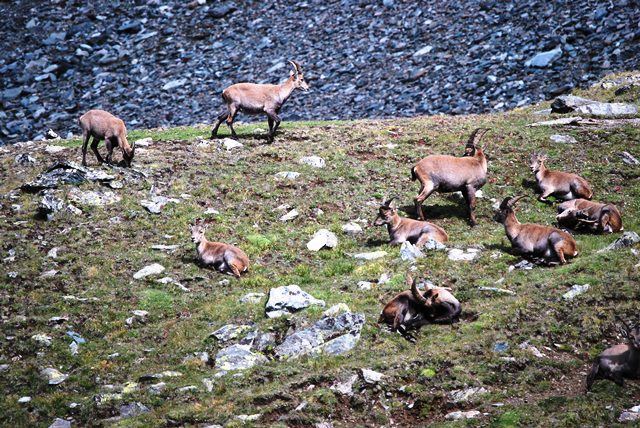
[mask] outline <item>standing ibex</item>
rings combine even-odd
[[[567,257],[574,257],[578,254],[576,241],[570,234],[562,230],[556,228],[535,224],[522,224],[517,220],[514,210],[516,203],[528,195],[523,195],[513,198],[509,197],[505,198],[496,212],[494,218],[498,222],[503,224],[505,228],[506,234],[515,251],[525,256],[543,257],[547,263],[552,264],[560,263],[565,265]]]
[[[427,323],[439,323],[450,324],[456,322],[461,311],[461,306],[459,302],[446,288],[440,287],[429,288],[423,295],[417,288],[417,277],[414,281],[411,275],[407,273],[406,279],[407,285],[411,286],[411,291],[405,291],[395,296],[383,309],[378,322],[391,324],[393,331],[399,331],[403,333],[412,328],[416,329]]]
[[[531,157],[530,167],[535,176],[537,184],[541,192],[539,200],[545,202],[547,197],[552,196],[564,200],[569,200],[578,198],[591,199],[593,192],[588,182],[583,178],[575,174],[558,171],[554,171],[547,169],[544,163],[548,158],[546,154],[534,152]]]
[[[583,228],[589,231],[597,233],[614,233],[624,230],[622,223],[620,211],[614,204],[607,204],[594,202],[583,199],[573,199],[575,200],[566,201],[558,205],[558,214],[556,218],[560,225],[575,229],[579,229]]]
[[[607,349],[601,353],[594,363],[590,372],[587,377],[586,386],[588,392],[596,379],[608,379],[613,381],[620,386],[624,386],[624,378],[635,379],[640,378],[640,322],[636,322],[632,328],[617,315],[616,318],[621,324],[620,329],[621,334],[627,339],[628,343],[616,345]]]
[[[398,215],[396,206],[393,197],[385,202],[379,209],[379,213],[373,224],[376,226],[381,226],[386,224],[390,237],[389,245],[396,245],[408,241],[412,244],[420,247],[424,245],[430,238],[442,243],[448,242],[448,235],[441,227],[429,222],[403,218]]]
[[[267,84],[242,83],[234,84],[224,89],[222,96],[227,110],[219,115],[216,124],[211,133],[211,138],[215,138],[220,125],[225,119],[231,131],[233,138],[237,139],[237,135],[232,125],[238,111],[249,114],[264,114],[268,116],[269,132],[269,140],[273,141],[275,133],[281,122],[279,114],[281,108],[295,89],[309,90],[309,86],[304,79],[302,69],[296,61],[289,61],[293,67],[289,78],[283,83],[279,85]]]
[[[82,165],[87,166],[86,160],[87,146],[90,138],[93,137],[91,148],[100,163],[105,163],[97,148],[100,141],[104,139],[108,153],[106,161],[109,165],[112,161],[112,154],[115,147],[120,147],[126,166],[130,167],[135,151],[135,144],[129,145],[127,138],[127,133],[125,125],[122,120],[107,112],[102,110],[90,110],[79,118],[79,124],[83,133],[82,160]]]
[[[200,221],[196,221],[194,225],[189,227],[192,233],[192,239],[196,246],[198,261],[205,265],[211,265],[220,272],[225,273],[231,273],[239,280],[241,272],[247,272],[249,265],[249,260],[245,253],[240,249],[232,245],[218,242],[212,242],[207,240],[205,236],[205,227]]]
[[[444,192],[452,192],[461,191],[468,205],[469,217],[472,227],[477,224],[475,215],[476,201],[475,193],[487,182],[487,162],[483,148],[478,144],[488,129],[477,128],[471,135],[466,146],[464,157],[457,157],[445,155],[431,155],[419,161],[411,171],[411,180],[420,180],[421,188],[419,193],[415,200],[415,209],[419,218],[424,221],[424,214],[421,207],[422,203],[435,191]]]

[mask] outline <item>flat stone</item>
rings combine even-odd
[[[221,140],[221,145],[228,151],[232,150],[233,149],[240,148],[244,147],[242,143],[241,143],[236,140],[229,138],[225,138]]]
[[[299,214],[299,213],[295,208],[284,215],[279,218],[279,219],[281,222],[285,222],[296,218]]]
[[[388,252],[384,251],[373,251],[375,252],[360,253],[354,254],[353,257],[357,259],[368,260],[375,260],[386,256]]]
[[[636,106],[632,104],[618,103],[605,103],[571,95],[565,95],[555,99],[551,105],[552,112],[557,113],[568,113],[573,112],[577,113],[590,114],[598,116],[625,115],[628,114],[636,114],[638,110]]]
[[[180,79],[172,80],[166,83],[162,88],[163,90],[168,91],[179,87],[185,85],[188,81],[188,79],[184,78],[186,79]]]
[[[283,171],[275,174],[276,178],[283,179],[294,180],[298,178],[301,174],[299,172],[287,171]]]
[[[472,410],[468,411],[456,411],[446,414],[444,419],[453,420],[474,419],[481,415],[481,412],[476,410]]]
[[[424,257],[424,253],[417,247],[413,245],[408,241],[402,243],[400,250],[400,256],[401,260],[405,261],[414,262],[416,259]]]
[[[226,342],[230,340],[235,339],[252,328],[252,326],[248,325],[244,325],[228,324],[213,332],[210,336],[215,337],[218,341],[222,342]]]
[[[579,285],[578,286],[577,284],[572,286],[570,290],[564,294],[563,293],[563,298],[566,300],[571,300],[577,296],[586,292],[589,288],[589,284]]]
[[[64,419],[58,418],[57,417],[54,421],[48,428],[70,428],[72,423]]]
[[[305,156],[307,157],[302,157],[299,161],[300,163],[308,165],[317,168],[324,168],[325,166],[325,160],[322,158],[318,156]]]
[[[81,205],[98,206],[103,206],[115,204],[121,200],[120,196],[111,191],[98,192],[96,191],[81,191],[77,189],[72,189],[68,195],[70,200]]]
[[[546,355],[541,352],[540,352],[538,348],[528,343],[528,341],[526,341],[521,343],[518,347],[521,349],[526,350],[530,352],[535,356],[538,358],[544,358],[545,356]]]
[[[146,266],[138,271],[133,276],[134,279],[142,279],[148,276],[152,275],[156,275],[162,273],[165,269],[163,266],[157,263],[153,263],[153,264]]]
[[[455,403],[465,402],[470,401],[471,398],[475,396],[488,393],[488,390],[482,387],[469,387],[464,389],[456,390],[449,392],[448,396],[450,402]]]
[[[424,243],[423,249],[427,251],[435,251],[446,250],[447,246],[442,243],[432,238],[429,238],[425,244]]]
[[[364,381],[369,384],[375,384],[380,382],[384,376],[384,374],[377,372],[373,370],[362,368],[364,369],[361,369],[362,376]]]
[[[240,300],[241,303],[258,304],[265,297],[265,293],[261,293],[259,292],[257,293],[249,293],[244,295]]]
[[[504,289],[503,288],[491,287],[480,286],[479,288],[478,286],[478,290],[505,294],[514,295],[516,295],[516,293],[510,290]]]
[[[23,396],[18,399],[17,402],[21,404],[25,404],[31,402],[32,398],[29,396]]]
[[[248,369],[256,365],[267,362],[267,358],[260,354],[250,351],[250,346],[236,344],[222,349],[217,353],[216,358],[215,367],[220,370],[226,371],[237,370],[243,370]]]
[[[448,256],[449,259],[455,261],[471,261],[479,256],[480,250],[472,248],[469,248],[465,250],[459,249],[449,249]]]
[[[567,135],[566,135],[555,134],[550,136],[550,140],[553,142],[563,144],[573,144],[577,143],[577,141],[574,137]]]
[[[64,374],[54,368],[46,368],[42,370],[41,369],[40,374],[47,379],[49,385],[58,385],[64,381],[68,378],[68,374]]]
[[[336,381],[330,388],[330,389],[343,395],[349,396],[353,396],[353,386],[358,378],[356,374],[349,376],[345,381],[339,382],[341,381]]]
[[[351,234],[351,235],[360,233],[363,231],[362,227],[358,224],[354,222],[350,222],[342,226],[342,231],[347,234]]]
[[[307,248],[308,250],[316,252],[325,247],[329,248],[333,248],[337,246],[338,242],[337,237],[334,233],[326,229],[320,229],[314,234],[312,238],[307,244]]]
[[[367,281],[359,281],[357,284],[358,289],[363,290],[371,290],[373,285],[371,282]]]
[[[121,417],[124,418],[134,417],[144,413],[150,412],[150,409],[141,403],[136,402],[134,403],[127,404],[120,406],[119,411]]]
[[[272,318],[278,317],[284,315],[298,311],[312,305],[318,305],[324,307],[326,303],[322,300],[317,299],[305,292],[297,285],[292,285],[284,286],[270,289],[269,296],[265,309],[267,317]]]
[[[553,120],[538,122],[531,124],[526,125],[530,127],[547,126],[573,125],[578,124],[583,118],[578,116],[576,117],[570,117],[557,119]]]
[[[561,48],[559,47],[549,51],[541,52],[537,54],[525,62],[525,66],[540,67],[546,67],[561,56],[563,52]]]
[[[38,344],[49,347],[52,343],[52,337],[48,335],[44,334],[35,334],[31,336],[31,339],[38,343]]]
[[[599,252],[603,252],[607,251],[618,250],[628,247],[632,246],[640,242],[640,236],[636,232],[628,231],[623,233],[623,235],[617,239],[611,244],[605,248],[598,251]]]
[[[332,306],[323,312],[322,316],[333,317],[337,316],[343,313],[347,313],[351,312],[348,306],[344,303],[339,303]]]

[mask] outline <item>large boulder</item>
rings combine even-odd
[[[605,103],[571,95],[557,97],[551,105],[552,113],[572,113],[574,112],[599,116],[612,116],[619,115],[636,114],[638,110],[636,106],[632,104],[618,103]]]

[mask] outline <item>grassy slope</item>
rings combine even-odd
[[[542,119],[526,110],[497,115],[346,122],[287,123],[273,146],[253,137],[254,124],[238,127],[245,148],[231,152],[195,148],[195,135],[208,135],[208,127],[132,132],[131,139],[152,135],[155,142],[136,156],[136,167],[150,171],[149,182],[131,183],[118,204],[105,208],[86,208],[84,216],[67,216],[47,223],[33,217],[39,197],[20,193],[17,200],[0,199],[0,244],[3,256],[13,247],[18,259],[0,264],[0,362],[11,366],[0,378],[0,426],[47,426],[55,417],[74,416],[82,427],[117,413],[118,404],[139,401],[151,408],[151,413],[112,423],[116,426],[201,426],[204,422],[237,424],[232,415],[263,413],[257,425],[305,425],[332,419],[335,426],[401,424],[466,425],[443,420],[446,412],[475,408],[488,414],[467,424],[502,426],[555,424],[563,426],[611,425],[622,409],[639,403],[640,386],[630,381],[625,389],[608,382],[598,382],[590,395],[581,394],[589,361],[616,338],[613,317],[616,313],[629,317],[639,313],[638,257],[629,250],[597,254],[617,236],[576,235],[581,255],[567,266],[508,272],[508,267],[520,259],[511,254],[502,227],[492,221],[492,199],[533,190],[522,186],[533,179],[526,162],[533,149],[544,149],[550,154],[550,166],[581,173],[594,185],[596,200],[610,201],[622,206],[626,230],[638,230],[640,191],[638,168],[623,164],[618,153],[626,149],[639,158],[640,129],[530,128],[524,125]],[[468,228],[464,208],[455,196],[439,195],[427,199],[427,216],[447,230],[453,247],[483,246],[484,250],[475,262],[450,262],[444,253],[431,253],[417,265],[434,283],[452,287],[468,312],[480,314],[478,320],[451,326],[426,326],[419,332],[416,345],[380,330],[375,322],[383,303],[404,288],[403,276],[409,265],[397,259],[398,249],[386,246],[387,230],[368,226],[361,235],[345,236],[339,228],[350,219],[373,219],[382,194],[396,194],[409,213],[418,185],[409,181],[409,168],[422,157],[436,153],[460,154],[468,134],[478,126],[489,127],[489,181],[478,204],[479,228]],[[205,350],[214,356],[218,346],[207,334],[230,322],[256,322],[262,330],[287,331],[285,320],[265,320],[262,305],[240,305],[237,299],[249,292],[267,292],[270,287],[294,283],[330,305],[341,302],[366,314],[367,322],[356,351],[341,358],[306,358],[286,363],[273,361],[256,369],[219,379],[212,393],[205,392],[201,379],[211,377],[214,369],[184,357]],[[196,266],[187,226],[209,206],[218,209],[207,236],[241,246],[252,260],[252,271],[240,281]],[[38,168],[18,168],[12,162],[18,148],[0,155],[0,195],[37,175],[55,157],[79,160],[78,140],[64,143],[74,148],[56,156],[37,151]],[[145,374],[178,369],[184,376],[165,380],[168,386],[161,395],[151,395],[145,385],[115,401],[97,405],[94,395],[107,392],[103,385],[121,386]],[[365,386],[359,379],[353,399],[334,394],[328,386],[362,366],[383,372],[387,376],[380,387]],[[175,285],[133,280],[131,274],[152,261],[166,266],[166,274],[191,287],[192,293],[181,292]],[[161,215],[149,215],[139,204],[153,184],[167,197],[190,193],[191,198],[167,206]],[[531,199],[522,200],[517,216],[523,222],[554,223],[555,209]],[[339,235],[338,248],[311,254],[304,248],[311,235],[323,226]],[[484,386],[490,392],[461,405],[447,404],[447,392],[467,386]],[[71,376],[59,386],[49,386],[37,375],[41,367],[55,366]],[[67,330],[75,330],[88,340],[76,357],[69,355]],[[124,321],[135,308],[150,311],[148,323],[128,329]],[[296,220],[281,224],[276,206],[287,203],[302,213]],[[349,253],[388,250],[387,258],[369,262],[353,260]],[[374,281],[385,271],[393,280],[370,291],[357,290],[357,281]],[[561,296],[574,284],[590,283],[590,291],[566,303]],[[328,166],[320,170],[297,163],[303,155],[322,155]],[[556,132],[575,136],[577,145],[554,145],[548,137]],[[516,291],[516,297],[478,292],[478,286],[497,286]],[[275,180],[274,174],[287,169],[303,173],[294,183]],[[51,348],[40,348],[29,338],[39,332],[53,336]],[[316,320],[323,310],[311,308],[296,315],[297,323]],[[517,347],[526,339],[548,356],[540,359]],[[149,250],[152,244],[181,244],[174,254]],[[58,329],[48,325],[49,317],[67,315],[70,321]],[[503,355],[492,351],[496,341],[506,341],[510,347]],[[64,294],[99,299],[85,302],[64,301]],[[51,247],[60,247],[57,260],[45,257]],[[27,407],[16,402],[23,394],[34,398]],[[177,392],[177,387],[197,385],[197,392]],[[42,271],[59,270],[54,278],[39,278]],[[101,190],[101,185],[84,183],[80,188]],[[10,204],[22,204],[20,212],[10,211]],[[299,412],[292,411],[305,400],[309,404]],[[122,216],[120,224],[108,223],[113,216]],[[18,279],[7,279],[8,271],[18,272]],[[73,401],[82,405],[74,410],[67,407]]]

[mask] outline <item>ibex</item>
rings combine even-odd
[[[429,288],[423,295],[417,288],[417,281],[408,273],[406,277],[407,284],[411,287],[411,291],[405,291],[395,296],[390,302],[385,305],[378,321],[380,323],[384,322],[391,325],[393,330],[403,333],[412,328],[416,329],[427,323],[441,323],[450,324],[456,322],[461,311],[461,306],[458,300],[446,289],[442,287]]]
[[[590,372],[587,377],[586,386],[588,392],[596,379],[607,379],[611,380],[620,386],[624,386],[624,378],[635,379],[640,378],[640,323],[636,322],[632,328],[617,315],[616,318],[621,324],[620,329],[621,334],[627,339],[627,343],[616,345],[607,349],[601,353],[594,363]]]
[[[475,193],[487,182],[487,161],[483,148],[478,144],[488,129],[477,128],[471,135],[467,143],[463,157],[457,157],[445,155],[431,155],[419,161],[411,171],[411,181],[419,180],[421,184],[421,189],[415,200],[415,209],[420,220],[424,220],[424,214],[421,207],[423,202],[435,191],[444,192],[452,192],[461,191],[467,203],[468,207],[470,224],[474,227],[477,223],[475,215],[476,199]]]
[[[508,197],[504,199],[495,214],[494,219],[498,222],[503,224],[505,228],[506,234],[515,251],[525,256],[541,257],[549,264],[566,263],[566,258],[570,257],[574,257],[578,254],[576,241],[570,234],[562,230],[556,228],[535,224],[522,224],[517,220],[514,210],[516,203],[528,195],[523,195],[516,197]]]
[[[560,225],[576,229],[585,229],[592,232],[599,233],[613,233],[625,230],[623,229],[620,211],[614,204],[607,204],[594,202],[583,199],[573,199],[575,200],[566,201],[558,205],[558,214],[556,218]]]
[[[585,179],[575,174],[558,171],[554,171],[547,169],[544,163],[548,158],[546,154],[534,152],[531,157],[530,167],[535,176],[537,184],[540,189],[541,193],[538,199],[543,202],[547,201],[547,197],[552,196],[564,200],[569,200],[578,198],[591,199],[593,193],[590,185]]]
[[[238,111],[249,114],[264,114],[268,116],[269,132],[269,140],[272,141],[281,122],[279,114],[281,108],[296,88],[307,91],[309,87],[303,76],[302,68],[296,61],[289,61],[293,67],[289,78],[283,83],[279,85],[267,84],[242,83],[234,84],[224,89],[222,96],[227,110],[219,115],[211,134],[212,139],[216,137],[219,126],[225,120],[232,133],[232,138],[237,139],[237,135],[232,125]]]
[[[247,272],[249,265],[249,260],[245,253],[240,249],[232,245],[219,242],[212,242],[207,240],[204,235],[206,228],[200,221],[196,221],[196,223],[190,227],[193,242],[195,243],[199,262],[205,265],[211,265],[217,270],[222,273],[230,273],[239,279],[242,272]]]
[[[376,226],[381,226],[386,224],[390,237],[389,245],[396,245],[408,241],[412,244],[420,247],[424,245],[430,238],[442,243],[448,242],[448,235],[442,228],[429,222],[403,218],[398,215],[396,206],[393,197],[385,202],[379,209],[379,213],[373,224]]]
[[[97,148],[100,141],[104,139],[108,153],[106,161],[109,165],[112,161],[112,154],[115,147],[119,147],[122,151],[124,163],[130,168],[135,150],[135,144],[129,145],[127,138],[127,133],[125,125],[122,120],[107,112],[102,110],[90,110],[79,118],[79,124],[82,130],[83,137],[82,156],[83,154],[82,165],[87,166],[86,159],[87,148],[90,137],[93,137],[91,148],[100,164],[105,162],[101,156]]]

